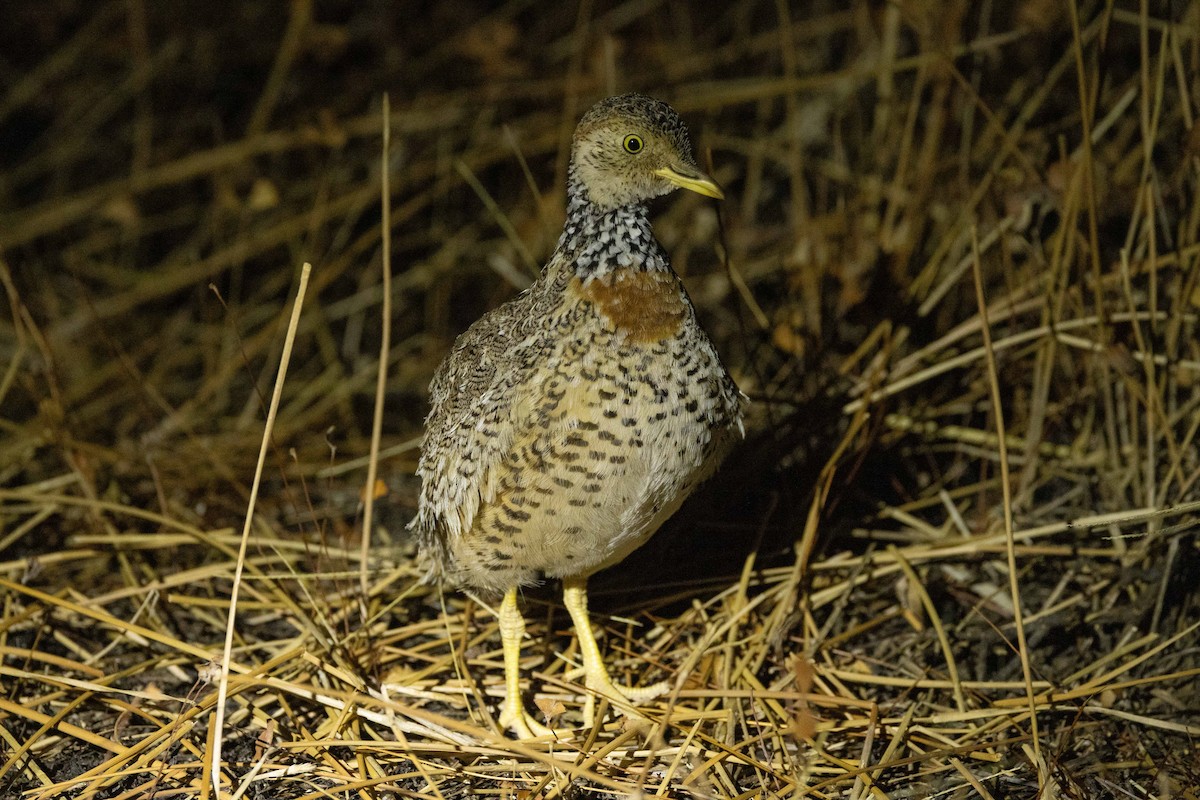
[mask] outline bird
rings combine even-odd
[[[555,733],[525,712],[520,685],[520,648],[526,630],[519,604],[520,588],[561,578],[564,603],[578,638],[586,691],[584,725],[592,726],[596,697],[601,695],[626,714],[666,690],[665,684],[637,688],[618,685],[610,678],[590,622],[587,605],[587,577],[620,561],[645,542],[715,468],[743,433],[743,397],[698,320],[692,301],[650,227],[648,202],[680,187],[720,201],[723,190],[695,163],[687,128],[668,104],[641,94],[625,94],[600,101],[582,116],[573,134],[567,177],[566,218],[557,244],[537,280],[515,298],[483,315],[459,336],[430,381],[430,406],[417,469],[421,485],[413,527],[427,579],[501,600],[497,613],[506,684],[497,723],[523,740]]]

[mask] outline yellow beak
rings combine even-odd
[[[671,165],[654,170],[654,174],[681,188],[687,189],[705,196],[717,199],[723,199],[724,195],[720,188],[713,179],[697,170],[680,165]]]

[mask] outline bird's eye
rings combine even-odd
[[[641,137],[636,135],[631,134],[624,137],[623,146],[625,151],[631,154],[638,154],[644,147],[644,143]]]

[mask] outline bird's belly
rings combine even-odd
[[[570,472],[583,480],[568,488],[552,477],[553,494],[546,495],[557,507],[557,513],[545,518],[542,533],[541,571],[553,578],[594,571],[616,562],[647,540],[689,493],[705,461],[710,431],[689,431],[676,416],[656,420],[657,411],[637,408],[636,404],[626,409],[630,416],[620,419],[641,421],[636,425],[601,426],[587,446],[581,448],[581,458],[567,466],[583,465],[587,472]]]
[[[455,543],[453,556],[462,580],[482,588],[501,589],[515,583],[531,583],[541,575],[552,577],[587,574],[617,562],[642,543],[674,512],[696,483],[705,476],[726,433],[727,422],[715,406],[723,400],[716,383],[724,374],[702,375],[688,361],[697,356],[684,345],[628,346],[623,353],[592,347],[571,368],[547,373],[537,400],[525,411],[532,422],[497,471],[494,498],[482,505],[470,532]]]

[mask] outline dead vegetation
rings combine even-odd
[[[194,4],[9,2],[0,29],[0,275],[7,311],[0,325],[0,795],[16,799],[210,797],[216,736],[223,798],[465,797],[1200,798],[1200,491],[1200,349],[1197,345],[1200,13],[1195,3],[808,2],[501,4]],[[665,531],[595,587],[611,663],[632,683],[671,678],[676,688],[635,723],[619,717],[551,743],[512,743],[494,725],[501,669],[495,618],[474,600],[420,585],[403,528],[415,504],[412,473],[429,375],[458,330],[526,283],[555,242],[569,130],[594,98],[636,88],[672,101],[730,197],[720,208],[680,195],[661,206],[656,227],[755,412],[747,443]],[[527,668],[537,709],[565,726],[577,721],[582,700],[567,621],[551,592],[530,592]],[[372,540],[364,563],[359,537],[381,335],[381,103],[390,92],[391,345]],[[303,261],[314,264],[285,381],[275,379]],[[267,407],[281,388],[252,521],[246,522]],[[227,637],[230,595],[237,588],[237,623]]]

